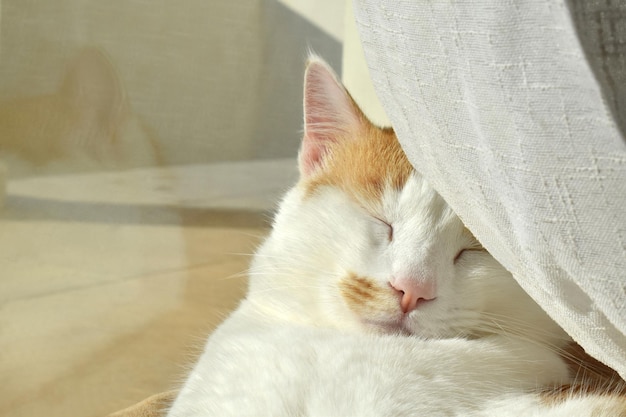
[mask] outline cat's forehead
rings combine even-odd
[[[315,193],[321,186],[333,186],[339,188],[358,203],[367,207],[380,205],[387,190],[400,190],[404,187],[414,170],[403,151],[392,129],[383,129],[372,126],[366,126],[359,132],[358,137],[348,138],[339,141],[330,148],[329,154],[319,172],[306,181],[304,185],[308,194]]]

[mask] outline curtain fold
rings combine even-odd
[[[626,78],[626,4],[607,0],[570,2],[537,0],[506,2],[483,0],[468,2],[401,0],[354,0],[355,16],[374,86],[411,162],[435,187],[488,250],[509,270],[523,287],[587,352],[626,376],[626,143],[620,127],[625,126]]]

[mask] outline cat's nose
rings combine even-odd
[[[430,301],[436,298],[436,285],[432,282],[424,282],[409,278],[398,278],[389,283],[400,295],[400,305],[403,312],[408,313],[416,309],[421,302],[426,301]]]

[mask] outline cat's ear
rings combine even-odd
[[[316,171],[322,163],[332,143],[354,135],[360,130],[363,125],[365,118],[362,113],[329,66],[319,58],[313,57],[308,60],[305,74],[304,89],[304,135],[299,154],[299,167],[301,175],[305,177]]]
[[[129,111],[130,106],[127,100],[125,91],[114,66],[108,58],[99,48],[85,48],[71,61],[68,67],[59,93],[65,97],[72,105],[80,116],[81,122],[100,132],[113,133],[123,122]]]

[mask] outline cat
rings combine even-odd
[[[124,88],[111,61],[100,49],[89,47],[81,50],[69,64],[59,88],[54,93],[28,97],[15,98],[0,104],[0,203],[4,196],[7,178],[125,168],[162,165],[163,159],[158,143],[151,132],[132,111]]]
[[[268,238],[257,251],[251,264],[248,295],[210,337],[202,354],[169,411],[169,417],[194,416],[569,416],[614,415],[626,412],[626,403],[618,396],[551,396],[550,389],[573,382],[572,374],[559,352],[572,341],[516,283],[514,279],[480,244],[425,179],[410,165],[391,128],[376,128],[366,118],[327,64],[314,56],[307,63],[304,92],[305,130],[298,159],[300,181],[283,197]]]

